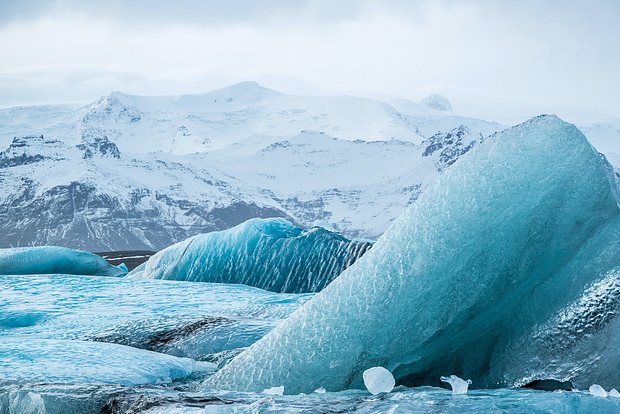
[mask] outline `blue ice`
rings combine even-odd
[[[370,248],[371,244],[365,241],[349,240],[338,234],[320,227],[302,229],[281,218],[263,219],[256,218],[247,221],[231,229],[195,236],[167,248],[154,255],[144,264],[130,273],[128,277],[141,278],[223,283],[235,283],[258,287],[269,291],[295,293],[320,291],[346,268],[352,264]]]
[[[495,135],[463,157],[424,192],[417,202],[407,209],[364,256],[276,328],[206,381],[206,386],[220,389],[257,390],[283,385],[287,393],[309,393],[320,387],[333,391],[362,386],[362,372],[375,365],[387,368],[401,385],[439,385],[439,377],[447,372],[471,379],[478,388],[520,385],[532,379],[570,380],[580,388],[596,382],[604,386],[620,385],[618,341],[620,318],[616,317],[620,294],[620,218],[613,170],[576,127],[553,116],[541,116]]]
[[[110,276],[122,276],[127,273],[127,269],[124,265],[114,266],[101,257],[93,253],[54,246],[46,246],[44,247],[29,247],[0,249],[0,275],[45,274],[64,274]]]

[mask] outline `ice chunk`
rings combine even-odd
[[[300,228],[281,218],[257,219],[250,220],[231,229],[195,236],[165,249],[152,256],[143,267],[135,269],[129,276],[139,278],[181,280],[188,281],[244,284],[276,292],[316,292],[322,289],[370,248],[371,244],[364,241],[351,241],[338,234],[319,227],[306,230]]]
[[[250,346],[313,295],[278,294],[242,285],[201,283],[197,284],[179,283],[162,280],[131,280],[124,278],[94,277],[75,275],[0,275],[0,343],[8,335],[18,335],[26,341],[31,337],[54,339],[63,338],[95,340],[101,342],[112,342],[174,355],[199,359],[231,350],[231,355],[221,355],[224,359],[236,355],[235,350]]]
[[[264,394],[279,395],[283,395],[284,393],[284,386],[277,386],[279,387],[274,387],[268,388],[264,390],[263,391]]]
[[[325,388],[321,387],[319,388],[317,388],[314,392],[314,393],[323,394],[326,392]]]
[[[589,387],[589,391],[591,395],[598,397],[607,397],[608,393],[601,386],[597,384],[594,384]]]
[[[482,388],[518,383],[524,376],[547,363],[534,357],[520,360],[510,372],[505,367],[532,347],[531,332],[542,322],[565,310],[587,287],[620,264],[620,218],[612,169],[577,128],[553,116],[541,116],[495,135],[466,154],[425,191],[418,201],[404,212],[365,255],[296,312],[209,379],[206,385],[223,389],[261,390],[273,383],[285,385],[288,393],[310,392],[320,386],[333,390],[361,386],[362,371],[379,364],[392,372],[397,382],[407,385],[435,385],[442,372],[463,372]],[[588,365],[572,374],[580,382],[599,375],[602,367]],[[565,360],[558,381],[572,376],[569,367],[587,360],[581,358]],[[605,331],[615,312],[602,323],[589,325],[592,332]],[[522,346],[511,355],[506,349],[523,338]],[[564,351],[559,343],[552,352],[557,355]],[[611,372],[608,381],[615,381],[619,374]],[[610,341],[609,352],[618,348]],[[597,360],[591,352],[587,361]]]
[[[612,388],[608,393],[610,397],[619,398],[620,398],[620,392],[619,392],[614,388]]]
[[[33,247],[0,249],[0,275],[43,274],[66,274],[123,277],[127,272],[127,268],[123,265],[117,267],[110,264],[103,258],[93,253],[54,246],[47,246],[43,247]]]
[[[364,384],[369,392],[374,395],[381,393],[387,393],[391,392],[395,385],[395,380],[392,374],[387,369],[377,366],[379,367],[373,367],[368,369],[363,372],[363,378]]]
[[[0,341],[0,378],[11,379],[12,381],[62,383],[92,383],[129,385],[162,383],[185,377],[198,370],[213,369],[213,365],[197,364],[191,359],[181,358],[121,345],[105,343],[70,340],[48,340],[25,337],[3,337]]]
[[[452,394],[466,394],[468,390],[469,385],[473,384],[471,380],[464,380],[455,375],[451,375],[448,377],[443,376],[439,378],[443,382],[449,383],[452,389]]]

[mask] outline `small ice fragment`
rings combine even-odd
[[[283,395],[284,393],[284,386],[276,386],[278,387],[274,387],[266,389],[262,392],[265,394],[278,395]]]
[[[620,398],[620,392],[619,392],[614,388],[613,388],[609,391],[608,395],[612,397],[619,398]]]
[[[452,389],[452,394],[466,394],[468,390],[468,386],[473,382],[470,380],[464,380],[455,375],[450,375],[450,377],[441,376],[440,379],[442,382],[446,382],[450,384]]]
[[[381,393],[387,393],[391,392],[395,385],[395,380],[390,371],[382,367],[373,367],[363,371],[363,377],[364,383],[369,392],[374,395]]]
[[[609,395],[608,394],[601,386],[597,384],[594,384],[589,387],[589,391],[591,395],[598,397],[606,397]]]
[[[313,392],[315,393],[324,394],[326,392],[325,388],[321,387],[317,389]]]

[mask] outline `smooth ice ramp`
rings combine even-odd
[[[535,352],[540,344],[546,344],[548,355],[578,349],[584,342],[579,329],[570,330],[580,319],[561,318],[567,308],[578,302],[590,286],[613,275],[620,260],[620,222],[612,170],[577,128],[553,116],[541,116],[495,135],[461,159],[419,198],[385,233],[369,252],[266,336],[242,353],[205,382],[207,387],[259,391],[276,385],[285,387],[286,393],[309,393],[321,386],[330,391],[362,387],[362,374],[367,367],[384,366],[393,373],[397,383],[412,385],[428,384],[439,385],[439,377],[448,372],[473,380],[477,387],[495,387],[518,384],[525,376],[570,377],[589,385],[597,374],[596,367],[583,360],[568,360],[550,371]],[[525,340],[547,322],[558,334],[547,340],[541,332],[539,345]],[[612,338],[615,318],[613,311],[607,321],[587,325],[596,332],[605,331]],[[612,374],[605,380],[620,383],[619,373]],[[521,349],[506,352],[509,344],[520,343]],[[589,303],[604,306],[606,300],[594,299]],[[572,338],[570,343],[561,340],[563,332]],[[572,372],[574,364],[581,364],[583,369]]]
[[[275,292],[299,293],[320,291],[371,247],[370,242],[349,240],[338,234],[319,227],[302,229],[281,218],[261,219],[256,217],[228,230],[195,236],[162,250],[128,275],[133,278],[179,280],[201,282],[244,284]]]
[[[41,247],[29,247],[0,249],[0,275],[47,274],[68,274],[102,276],[124,276],[127,272],[125,265],[114,266],[98,255],[83,251],[54,246],[43,246]]]
[[[150,384],[168,382],[185,377],[196,371],[208,371],[213,369],[213,364],[198,362],[188,358],[181,358],[121,345],[101,342],[91,342],[72,340],[57,340],[41,339],[25,337],[3,337],[0,342],[0,381],[17,381],[26,382],[113,384],[127,385]]]

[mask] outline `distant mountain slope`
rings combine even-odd
[[[504,127],[496,123],[461,116],[448,110],[435,110],[426,105],[403,99],[387,102],[347,96],[329,97],[307,97],[286,95],[250,81],[204,94],[175,96],[143,97],[114,92],[86,106],[52,105],[0,109],[0,162],[0,247],[54,244],[97,251],[140,249],[159,249],[198,233],[224,229],[253,217],[285,217],[302,226],[321,225],[336,229],[349,237],[376,238],[423,191],[424,187],[485,137]],[[612,149],[616,123],[590,124],[590,133]],[[446,109],[450,103],[435,96],[431,106]]]
[[[227,150],[183,156],[159,153],[147,154],[130,154],[119,151],[115,144],[103,138],[75,145],[39,136],[17,138],[0,156],[0,220],[1,246],[57,244],[97,251],[124,249],[159,249],[198,233],[228,228],[252,217],[285,217],[305,226],[317,224],[333,227],[346,235],[373,238],[381,234],[406,205],[416,199],[424,185],[433,180],[443,163],[441,154],[448,148],[463,146],[452,138],[456,132],[446,134],[440,152],[441,135],[433,138],[432,147],[394,140],[369,142],[337,139],[318,132],[305,132],[261,145],[239,144]],[[479,136],[461,128],[468,148]],[[453,151],[457,158],[462,152]]]
[[[461,117],[424,106],[425,111],[421,114],[410,110],[399,110],[387,103],[376,100],[349,96],[299,96],[287,95],[261,86],[254,82],[245,82],[203,94],[172,96],[137,96],[114,92],[88,105],[79,108],[68,106],[43,106],[21,107],[0,110],[0,145],[7,146],[15,136],[38,135],[60,139],[72,145],[94,137],[105,137],[114,142],[122,152],[142,153],[157,151],[176,154],[183,154],[216,150],[257,135],[277,137],[297,134],[304,130],[316,130],[341,139],[370,141],[395,139],[417,143],[440,131],[445,132],[464,124],[473,131],[488,134],[500,129],[501,125],[481,120]]]

